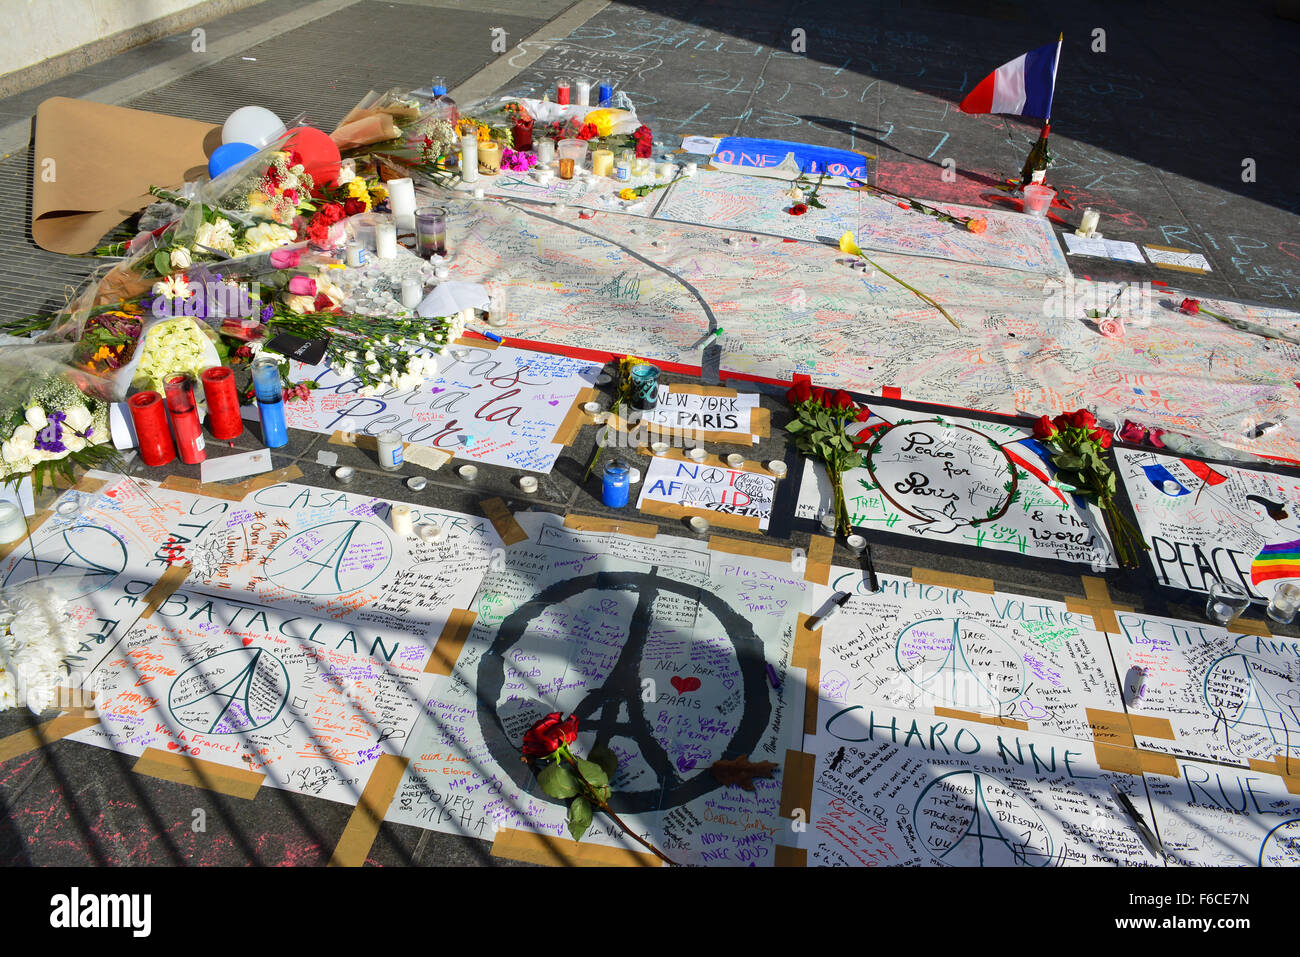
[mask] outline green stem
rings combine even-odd
[[[910,291],[915,295],[938,310],[955,328],[961,329],[960,325],[943,307],[930,297],[879,265],[863,253],[858,252],[862,259],[884,274]]]
[[[647,849],[666,864],[673,866],[678,866],[651,844],[632,831],[608,805],[605,801],[597,796],[593,787],[586,779],[573,756],[564,748],[563,753],[564,757],[573,767],[585,791],[587,799],[608,815],[623,831],[627,835]]]

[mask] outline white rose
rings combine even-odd
[[[171,250],[170,256],[170,263],[173,269],[184,269],[189,268],[192,264],[192,260],[189,249],[182,247]]]
[[[23,458],[14,447],[12,443],[8,441],[4,441],[0,446],[0,456],[4,462],[12,464]]]
[[[38,406],[33,406],[26,409],[24,416],[27,422],[33,429],[38,431],[44,428],[48,425],[48,419],[44,410]]]
[[[37,435],[36,430],[27,424],[21,424],[15,429],[10,441],[17,447],[22,448],[34,446]]]
[[[64,433],[62,440],[69,453],[77,452],[83,449],[86,445],[85,439],[78,435],[74,434]]]
[[[84,433],[93,423],[93,416],[84,405],[74,405],[66,410],[65,424],[70,428],[79,433]]]

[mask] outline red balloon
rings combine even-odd
[[[288,138],[283,147],[286,150],[295,150],[301,155],[306,172],[310,174],[317,185],[329,184],[335,182],[340,170],[341,155],[337,146],[328,134],[312,127],[300,126],[289,131]]]

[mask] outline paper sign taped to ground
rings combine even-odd
[[[752,432],[751,421],[753,410],[759,407],[759,395],[751,393],[733,393],[729,395],[706,394],[699,392],[679,391],[668,385],[660,384],[656,408],[643,413],[641,420],[674,429],[703,431],[713,433],[750,434],[755,444],[759,437]]]
[[[649,462],[637,508],[650,511],[646,503],[661,503],[682,510],[671,514],[700,514],[708,517],[726,515],[757,520],[757,529],[766,529],[770,520],[777,480],[771,476],[729,467],[656,456]]]

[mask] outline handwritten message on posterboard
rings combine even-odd
[[[656,408],[642,413],[642,421],[659,425],[672,429],[693,431],[712,441],[726,441],[749,444],[757,443],[759,438],[767,434],[766,426],[759,432],[755,414],[759,407],[759,396],[754,393],[741,393],[722,387],[711,388],[691,385],[661,384],[659,390]]]
[[[1102,771],[1096,763],[1090,742],[958,719],[890,709],[855,700],[832,702],[821,700],[818,735],[809,740],[816,760],[808,830],[804,836],[809,866],[969,866],[976,867],[1137,866],[1158,864],[1120,809],[1109,789],[1112,782],[1126,791],[1149,822],[1149,808],[1137,778]]]
[[[386,819],[441,831],[491,837],[495,826],[565,837],[565,806],[545,796],[518,752],[526,728],[552,710],[580,718],[579,754],[604,740],[620,758],[610,805],[638,833],[647,834],[671,858],[682,863],[769,866],[773,861],[783,772],[755,782],[754,792],[721,785],[710,771],[714,761],[742,756],[781,763],[792,736],[803,728],[786,679],[797,619],[809,584],[786,563],[714,550],[703,542],[661,536],[649,539],[566,528],[552,515],[524,514],[517,517],[530,538],[506,549],[503,567],[489,572],[473,606],[477,616],[450,677],[436,684],[424,708],[430,720],[419,727],[406,752],[412,759]],[[582,842],[627,846],[616,827],[599,815]]]
[[[500,538],[485,518],[411,504],[414,522],[440,526],[447,535],[442,543],[394,533],[390,519],[392,503],[371,497],[289,483],[280,483],[258,490],[236,504],[188,548],[187,557],[193,566],[189,580],[190,586],[218,593],[234,593],[269,607],[363,625],[410,636],[439,635],[452,609],[469,604]]]
[[[1215,581],[1238,583],[1258,598],[1267,600],[1281,583],[1300,582],[1300,479],[1260,469],[1246,469],[1146,451],[1115,448],[1120,475],[1145,538],[1151,546],[1148,556],[1160,584],[1187,591],[1206,592]]]
[[[697,462],[664,456],[652,458],[646,472],[637,506],[640,510],[668,516],[703,515],[718,524],[764,531],[770,521],[777,480],[770,475],[704,462]]]
[[[589,362],[551,354],[528,352],[505,347],[490,349],[454,344],[445,356],[438,356],[438,371],[410,390],[390,389],[368,397],[359,394],[363,384],[357,378],[342,380],[325,365],[311,367],[292,363],[293,380],[318,382],[307,398],[285,405],[288,426],[328,434],[338,431],[375,435],[388,430],[398,431],[406,442],[434,447],[464,459],[538,472],[549,472],[564,445],[554,439],[581,392],[594,385],[600,366]]]
[[[1271,773],[1259,767],[1249,770],[1187,760],[1177,761],[1178,777],[1150,774],[1144,776],[1161,841],[1169,855],[1171,865],[1224,867],[1228,866],[1300,867],[1300,797],[1279,773]]]
[[[991,719],[1022,722],[1035,733],[1091,739],[1087,709],[1114,711],[1122,708],[1104,635],[1095,630],[1091,617],[1068,611],[1060,602],[1001,593],[987,594],[915,582],[881,574],[881,591],[868,594],[860,571],[835,570],[830,587],[854,593],[852,598],[820,628],[823,662],[819,689],[824,702],[869,704],[934,715],[936,709],[958,710]]]
[[[854,528],[971,545],[1033,557],[1113,567],[1115,562],[1102,517],[1088,503],[1059,488],[1048,456],[1024,427],[957,417],[922,415],[872,403],[870,420],[849,430],[870,437],[862,446],[865,464],[842,475],[842,488]],[[796,508],[797,517],[819,519],[830,510],[831,494],[826,470],[810,460],[805,465]]]
[[[1130,713],[1155,720],[1134,724],[1135,741],[1148,750],[1239,765],[1281,756],[1292,761],[1300,760],[1300,642],[1292,638],[1242,634],[1204,622],[1189,622],[1130,612],[1119,612],[1116,617],[1122,634],[1111,637],[1117,672],[1130,688],[1127,705]],[[1144,676],[1139,679],[1132,669],[1140,669]]]
[[[423,642],[384,631],[263,608],[236,595],[213,596],[182,589],[169,596],[150,619],[136,622],[95,673],[100,724],[74,735],[72,739],[136,756],[152,748],[266,776],[263,784],[354,805],[381,754],[400,752],[418,717],[431,677],[422,673],[430,651]],[[130,586],[116,590],[117,604],[138,602]]]
[[[32,581],[49,587],[68,604],[66,609],[80,631],[80,643],[68,663],[74,674],[90,674],[138,615],[118,600],[118,590],[129,582],[139,596],[173,566],[185,563],[191,543],[219,522],[231,503],[167,489],[155,482],[91,470],[86,477],[91,483],[101,483],[95,491],[67,491],[56,501],[50,515],[0,563],[0,582],[7,591],[15,591]],[[64,514],[58,506],[76,505]]]

